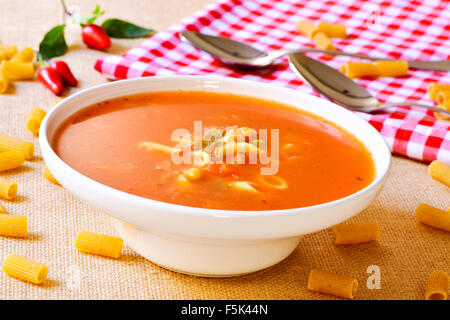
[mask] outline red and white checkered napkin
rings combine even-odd
[[[138,47],[132,49],[122,56],[107,56],[97,61],[95,68],[110,78],[119,79],[158,75],[212,74],[253,80],[291,88],[314,95],[319,95],[307,84],[302,82],[289,68],[286,58],[282,58],[272,67],[257,71],[241,71],[231,69],[219,63],[210,56],[181,41],[177,33],[187,30],[228,37],[248,43],[262,50],[292,49],[313,46],[310,40],[296,31],[296,23],[303,18],[311,20],[344,23],[350,35],[348,39],[333,39],[336,48],[347,52],[402,59],[444,60],[450,58],[450,2],[436,0],[418,1],[396,0],[392,1],[374,0],[370,1],[354,0],[343,1],[329,0],[222,0],[211,5],[194,15],[147,40]],[[450,164],[450,123],[437,120],[431,112],[409,107],[395,107],[376,114],[356,113],[380,131],[393,153],[428,162],[438,159]],[[409,100],[433,103],[425,94],[429,83],[433,81],[450,83],[450,73],[410,70],[408,78],[382,78],[374,80],[357,80],[381,101],[400,102]],[[327,58],[320,55],[314,55],[336,68],[349,59],[344,57]]]

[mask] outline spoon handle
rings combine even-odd
[[[411,106],[423,108],[438,112],[439,113],[447,115],[445,116],[450,116],[450,111],[448,110],[443,109],[428,105],[424,105],[419,103],[411,102],[403,102],[401,103],[382,103],[376,108],[379,109],[394,106]]]
[[[389,59],[349,53],[339,51],[331,50],[324,50],[312,48],[304,48],[296,50],[279,50],[269,53],[272,55],[280,57],[287,54],[297,52],[313,52],[329,54],[334,55],[339,55],[353,57],[362,59],[375,61],[376,60],[390,60],[394,61],[397,59]],[[410,67],[416,69],[430,70],[437,71],[450,71],[450,60],[434,61],[422,61],[407,61],[409,66]]]

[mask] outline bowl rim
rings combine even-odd
[[[69,171],[82,183],[87,183],[99,190],[103,190],[118,199],[150,208],[157,206],[166,212],[173,212],[196,216],[207,216],[236,218],[263,217],[289,215],[300,215],[308,212],[335,206],[342,203],[351,201],[376,188],[384,182],[391,165],[391,153],[387,144],[379,132],[368,123],[350,111],[330,101],[325,100],[318,97],[299,92],[293,89],[250,80],[206,75],[173,75],[169,76],[157,76],[120,80],[99,84],[82,90],[61,100],[48,112],[41,125],[39,133],[39,141],[44,158],[49,157],[51,161]],[[368,185],[362,189],[345,197],[324,203],[310,206],[285,209],[267,210],[237,210],[211,209],[180,205],[142,197],[113,188],[94,180],[72,168],[55,153],[48,138],[47,131],[50,122],[58,110],[80,96],[107,87],[113,87],[135,82],[148,81],[162,81],[175,78],[183,80],[225,83],[239,82],[243,85],[250,85],[263,88],[270,87],[281,92],[291,93],[295,92],[299,97],[306,96],[321,103],[332,105],[351,116],[373,134],[377,136],[383,143],[383,151],[386,162],[384,169],[379,175],[376,171],[376,178]],[[326,119],[341,128],[345,126],[330,119]],[[74,114],[70,113],[63,121]],[[127,96],[124,94],[113,97]],[[371,154],[372,161],[376,161]],[[292,106],[299,109],[300,107]]]

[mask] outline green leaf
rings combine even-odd
[[[156,32],[153,30],[138,26],[129,22],[118,19],[106,19],[101,26],[106,32],[110,37],[117,38],[138,38],[147,37],[152,35]]]
[[[74,21],[82,26],[93,24],[97,18],[105,13],[105,11],[100,11],[100,7],[101,6],[97,5],[90,15],[77,15],[73,16]]]
[[[53,57],[61,56],[66,52],[68,48],[67,44],[65,40],[64,34],[65,24],[56,26],[49,31],[44,37],[39,46],[38,59],[48,60]]]

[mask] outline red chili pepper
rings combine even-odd
[[[42,84],[56,95],[59,95],[62,91],[64,87],[62,81],[61,77],[57,71],[50,67],[43,67],[41,68],[40,68],[37,74],[37,78]]]
[[[58,61],[53,61],[50,65],[50,67],[58,72],[62,79],[64,83],[68,84],[68,85],[76,87],[78,83],[77,79],[74,76],[66,62],[65,62],[61,60],[56,60]]]
[[[82,31],[82,40],[88,47],[99,50],[104,50],[108,49],[111,45],[111,41],[104,29],[99,26],[94,24],[83,26]]]

